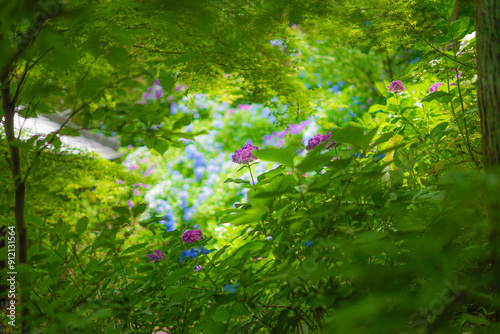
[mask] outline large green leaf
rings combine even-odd
[[[454,11],[455,5],[456,0],[438,0],[431,2],[431,3],[434,8],[439,15],[441,17],[448,21],[449,21]]]
[[[447,103],[451,101],[454,97],[452,94],[446,92],[440,91],[435,92],[431,93],[425,97],[422,101],[423,102],[430,102],[437,99],[438,101]]]
[[[337,128],[331,131],[331,135],[330,139],[337,142],[344,143],[348,143],[365,150],[367,149],[369,144],[372,140],[377,131],[377,128],[371,130],[365,135],[362,128],[351,125],[347,125],[346,127],[341,128]]]
[[[295,154],[295,150],[290,147],[283,149],[271,147],[267,147],[269,148],[265,148],[252,152],[258,158],[265,161],[270,161],[275,162],[286,165],[290,167],[294,166],[293,165],[293,161]]]
[[[87,217],[83,217],[78,220],[78,221],[75,228],[76,229],[76,233],[80,236],[85,232],[89,223],[89,219]]]
[[[460,18],[459,19],[451,23],[451,33],[453,34],[453,38],[456,39],[461,38],[464,32],[466,32],[468,27],[470,23],[470,19],[468,16]]]
[[[132,253],[137,251],[141,249],[144,249],[145,247],[148,243],[142,243],[140,244],[134,245],[129,247],[123,251],[123,254]]]

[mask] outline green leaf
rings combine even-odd
[[[221,249],[220,248],[217,252],[212,258],[212,261],[215,262],[218,258],[224,254],[229,247],[229,245],[227,245],[223,246]]]
[[[230,316],[230,312],[227,307],[229,306],[227,305],[222,305],[222,306],[218,308],[214,315],[212,317],[213,320],[216,321],[228,321]]]
[[[356,238],[353,243],[353,245],[358,245],[362,244],[375,242],[380,240],[387,236],[386,232],[382,232],[368,231],[369,232],[364,232],[359,234]]]
[[[179,120],[174,123],[172,128],[173,130],[181,128],[181,127],[189,125],[191,122],[191,118],[189,117],[183,117],[183,118]]]
[[[178,269],[172,272],[169,276],[165,277],[166,281],[170,283],[171,284],[175,283],[189,274],[193,272],[192,268],[190,267],[188,268]]]
[[[228,324],[218,321],[214,321],[210,323],[209,323],[207,327],[207,329],[209,332],[209,334],[212,333],[212,334],[227,333],[227,330]]]
[[[166,60],[165,63],[167,65],[171,65],[185,63],[189,62],[192,59],[198,57],[194,54],[185,54],[187,55],[183,55],[177,58],[171,59]]]
[[[284,149],[276,148],[272,147],[268,147],[252,152],[256,157],[264,161],[270,161],[280,163],[288,166],[293,168],[293,162],[295,151],[292,147],[288,147]]]
[[[9,145],[13,147],[24,148],[28,149],[31,147],[24,141],[16,138],[8,142]]]
[[[465,314],[461,317],[465,320],[477,325],[483,325],[487,326],[491,325],[491,322],[488,320],[487,319],[476,316],[469,314]]]
[[[157,138],[155,143],[154,144],[154,148],[158,153],[163,154],[168,150],[169,144],[167,141],[162,138]]]
[[[247,308],[243,303],[236,303],[231,309],[233,314],[238,316],[242,316],[250,314],[250,313]]]
[[[123,65],[128,63],[128,55],[126,50],[120,47],[112,47],[108,49],[108,51],[105,56],[108,61],[112,66],[117,67],[122,67]]]
[[[143,265],[137,269],[138,274],[139,273],[143,273],[149,271],[153,271],[154,269],[154,267],[152,263],[148,263],[144,265]]]
[[[224,183],[229,183],[246,184],[250,184],[250,182],[239,178],[235,179],[229,178],[225,180]]]
[[[378,128],[374,128],[365,135],[363,129],[352,125],[348,125],[343,128],[337,128],[331,131],[331,135],[330,139],[337,142],[344,143],[348,143],[360,148],[366,150],[369,144],[376,133]]]
[[[442,122],[438,124],[431,130],[430,135],[430,136],[436,140],[438,140],[440,139],[445,135],[444,131],[448,126],[449,123],[447,122]]]
[[[328,164],[332,159],[332,157],[330,156],[325,155],[317,156],[311,151],[297,167],[300,171],[300,175],[301,174],[305,173],[315,168]]]
[[[88,226],[89,220],[87,217],[83,217],[78,220],[78,221],[75,228],[76,232],[79,236],[83,234],[86,230]]]
[[[434,100],[438,100],[438,101],[447,103],[451,101],[454,97],[453,95],[446,92],[441,91],[437,91],[427,95],[422,101],[423,102],[430,102]]]
[[[376,113],[378,111],[387,111],[387,109],[388,109],[386,105],[374,104],[376,105],[372,105],[369,109],[369,113]]]
[[[156,142],[156,138],[155,138],[151,136],[145,135],[147,136],[142,137],[142,141],[143,140],[145,144],[148,149],[153,149]]]
[[[147,209],[148,205],[147,203],[141,203],[137,205],[135,205],[132,209],[132,214],[134,218],[138,217],[140,215]]]
[[[32,267],[27,264],[22,264],[18,263],[15,268],[17,273],[16,278],[17,281],[20,285],[28,287],[29,286],[33,283],[35,282],[37,274],[36,273],[32,268]]]
[[[59,136],[58,136],[54,137],[54,138],[51,143],[56,150],[60,149],[60,148],[62,144],[62,143]]]
[[[230,222],[234,225],[241,225],[250,223],[257,222],[263,217],[266,212],[265,210],[256,208],[252,208],[247,210],[240,210],[239,212],[225,216],[220,219],[221,224]]]
[[[129,247],[123,251],[123,255],[124,254],[135,252],[139,250],[144,248],[148,243],[142,243],[140,244],[134,245],[130,247]]]
[[[433,2],[431,2],[431,3],[434,8],[441,18],[443,18],[448,21],[449,21],[454,11],[455,5],[456,0],[437,0]]]
[[[451,23],[451,31],[454,39],[462,38],[461,37],[465,31],[466,32],[470,22],[470,18],[468,16],[457,19],[456,21],[455,21]]]
[[[129,215],[130,217],[130,211],[128,207],[126,206],[114,206],[113,205],[112,210],[118,213],[122,216],[128,217]]]
[[[264,242],[256,240],[257,241],[251,241],[247,243],[240,247],[237,251],[239,253],[244,254],[250,251],[260,250],[261,249],[266,245]]]
[[[164,90],[165,91],[169,93],[171,92],[175,84],[175,79],[171,74],[162,72],[159,77],[159,82],[162,87]]]
[[[74,129],[70,127],[63,127],[59,132],[60,135],[75,136],[79,136],[79,134],[78,130]]]
[[[270,179],[285,172],[285,168],[287,167],[282,166],[278,166],[278,167],[270,171],[260,174],[257,178],[258,181],[261,181],[266,179]]]
[[[380,144],[387,142],[389,139],[393,137],[394,133],[392,132],[389,132],[382,134],[380,137],[375,140],[371,146],[374,147],[375,147]]]

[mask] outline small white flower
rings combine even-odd
[[[440,59],[436,59],[429,62],[430,65],[434,67],[435,66],[439,64],[441,62],[442,58],[438,58]]]
[[[459,50],[461,51],[467,47],[472,39],[476,37],[476,33],[475,31],[465,36],[464,37],[461,42]]]

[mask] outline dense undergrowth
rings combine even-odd
[[[108,104],[96,106],[84,121],[108,135],[123,131],[122,165],[103,161],[93,156],[64,154],[46,139],[36,136],[14,143],[22,149],[23,169],[32,157],[36,164],[27,184],[28,263],[15,266],[27,312],[21,316],[33,333],[464,333],[492,333],[499,330],[493,288],[497,274],[492,262],[488,213],[492,214],[490,203],[498,202],[500,178],[483,170],[480,123],[477,105],[475,30],[468,16],[440,26],[436,42],[441,51],[403,46],[392,53],[381,54],[365,48],[332,48],[328,37],[312,41],[293,23],[288,29],[289,38],[272,39],[269,48],[297,67],[295,84],[307,88],[308,106],[277,97],[263,103],[245,99],[248,95],[223,96],[175,83],[180,77],[157,70],[158,79],[149,87],[140,80],[131,80],[120,95],[135,94],[128,104],[112,101],[119,114],[108,116]],[[0,160],[0,221],[7,226],[14,224],[14,191],[9,159]],[[119,123],[125,115],[137,116],[137,122]],[[9,148],[3,139],[0,154],[7,157]],[[366,21],[368,29],[378,23]],[[35,150],[43,145],[44,155]],[[17,329],[6,326],[8,334]],[[10,320],[2,314],[4,325]]]

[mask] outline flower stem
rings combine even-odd
[[[252,181],[253,184],[251,184],[255,186],[255,184],[256,184],[252,173],[250,164],[247,164],[247,166],[249,169],[250,174]]]

